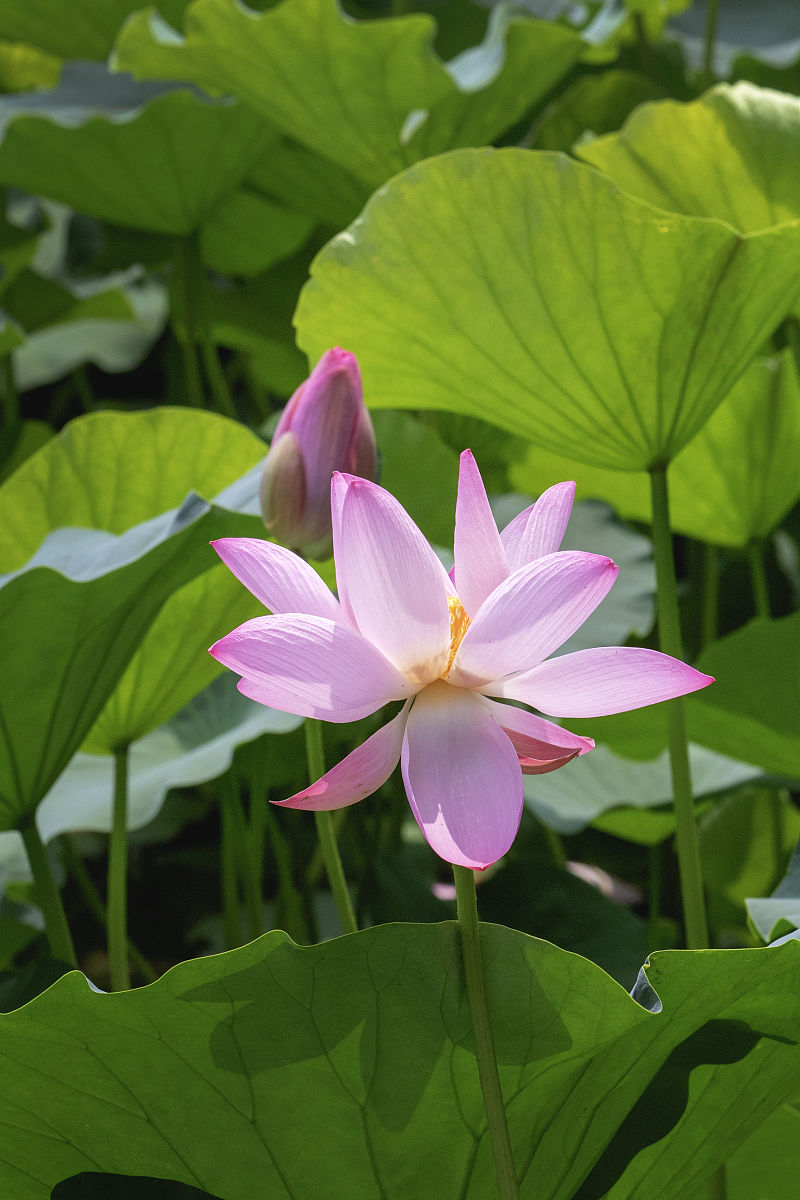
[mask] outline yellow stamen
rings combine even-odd
[[[450,595],[448,599],[448,605],[450,620],[450,636],[451,640],[448,661],[443,677],[449,673],[459,646],[470,624],[470,619],[459,599]]]

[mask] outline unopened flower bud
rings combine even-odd
[[[373,426],[364,402],[360,372],[354,355],[334,347],[325,353],[311,374],[293,394],[279,421],[264,465],[260,493],[262,515],[268,531],[283,544],[313,558],[326,558],[332,551],[330,496],[331,475],[337,470],[374,480],[377,469],[377,449]]]

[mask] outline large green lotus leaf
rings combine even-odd
[[[287,0],[259,15],[232,0],[195,0],[185,13],[185,38],[179,37],[148,9],[130,19],[115,49],[115,65],[139,77],[189,80],[209,90],[237,96],[294,139],[334,161],[373,188],[421,157],[452,147],[485,143],[509,127],[569,71],[584,47],[580,35],[562,26],[525,18],[506,21],[502,15],[491,24],[488,44],[464,53],[446,66],[431,48],[436,25],[427,13],[359,23],[344,14],[335,0]]]
[[[759,765],[766,771],[793,779],[800,778],[800,612],[780,619],[754,619],[743,628],[709,646],[700,657],[698,668],[716,677],[717,683],[686,702],[689,736],[712,749]]]
[[[313,227],[311,219],[302,213],[275,202],[249,188],[241,187],[222,199],[200,229],[200,241],[203,260],[209,267],[221,273],[247,277],[259,274],[283,259],[290,257],[307,241]]]
[[[0,1018],[0,1046],[4,1075],[0,1183],[15,1200],[45,1200],[54,1184],[83,1170],[155,1175],[194,1185],[231,1200],[251,1200],[254,1178],[263,1197],[323,1200],[435,1194],[445,1200],[485,1200],[496,1189],[458,954],[455,925],[385,925],[314,947],[298,948],[277,931],[235,952],[182,964],[150,987],[109,995],[99,994],[74,972],[19,1011]],[[597,1197],[622,1174],[639,1175],[642,1158],[665,1157],[649,1164],[648,1194],[676,1200],[687,1182],[698,1186],[755,1125],[770,1115],[796,1089],[800,1028],[796,998],[800,947],[698,953],[678,952],[654,955],[642,993],[650,1012],[589,961],[506,928],[486,925],[481,933],[489,976],[489,1008],[523,1199],[568,1200],[599,1159],[599,1172],[581,1195]],[[624,1187],[613,1194],[632,1198],[643,1193]]]
[[[630,70],[613,69],[597,74],[582,75],[548,106],[546,114],[536,128],[535,145],[539,149],[569,151],[576,141],[588,135],[595,135],[618,129],[634,108],[643,102],[664,97],[663,89],[647,76]]]
[[[4,0],[0,10],[0,37],[30,43],[62,58],[105,60],[121,27],[130,14],[140,7],[138,0],[71,0],[67,6],[60,0],[37,0],[33,3],[22,0]],[[158,0],[158,8],[165,18],[177,24],[188,0]]]
[[[208,646],[250,618],[264,615],[264,609],[223,564],[219,563],[171,594],[162,608],[83,744],[83,749],[95,754],[112,754],[115,747],[136,741],[168,720],[215,678],[223,668],[207,653]]]
[[[670,804],[673,794],[669,758],[666,752],[653,760],[639,761],[623,758],[604,745],[598,745],[591,753],[572,762],[564,769],[541,776],[528,776],[525,780],[526,803],[545,824],[563,834],[574,834],[615,809],[651,809]],[[752,780],[761,774],[759,768],[713,753],[700,746],[689,745],[694,795],[698,798],[720,792]],[[646,820],[639,823],[637,836],[632,839],[645,844],[654,844],[665,839],[674,831],[674,818],[671,813],[658,812],[658,821]],[[611,825],[603,824],[603,828],[615,831]]]
[[[747,367],[758,347],[792,305],[800,285],[800,221],[745,238],[724,224],[663,213],[627,196],[603,175],[557,154],[510,149],[457,151],[418,165],[391,181],[372,198],[358,222],[332,241],[316,259],[295,316],[300,347],[315,361],[331,343],[345,345],[358,355],[371,406],[435,408],[475,415],[568,456],[622,470],[642,470],[671,459],[698,431]]]
[[[208,553],[208,569],[173,592],[153,621],[87,738],[86,750],[109,755],[117,745],[130,744],[169,719],[221,672],[219,665],[206,652],[208,646],[238,624],[264,610],[236,579]],[[101,507],[114,492],[112,524],[122,523],[129,496],[118,485],[131,454],[145,447],[145,455],[155,449],[174,488],[178,481],[197,490],[220,472],[215,460],[223,458],[224,479],[237,470],[244,472],[234,489],[253,495],[235,496],[229,488],[218,497],[225,509],[248,508],[257,512],[256,480],[246,469],[256,467],[263,455],[263,443],[247,430],[227,420],[213,417],[210,423],[193,411],[160,409],[119,423],[121,414],[104,414],[109,420],[77,422],[69,429],[75,440],[53,444],[49,465],[41,462],[15,481],[20,489],[9,488],[10,500],[23,508],[33,479],[47,478],[41,497],[40,520],[56,505],[49,489],[61,490],[60,469],[77,461],[104,464],[99,488],[97,474],[82,480],[83,499]],[[163,480],[127,479],[137,507],[149,498],[152,516],[157,515],[164,498]],[[183,457],[172,465],[167,448],[171,436],[185,437],[196,447],[192,462]],[[63,507],[59,514],[60,524],[78,524],[80,520],[65,516]],[[254,533],[264,531],[254,520]],[[202,438],[210,433],[210,440],[203,447]],[[80,497],[72,496],[79,507]]]
[[[26,461],[0,489],[3,520],[0,524],[0,565],[4,571],[16,570],[27,561],[50,531],[61,527],[82,527],[119,533],[180,505],[190,490],[212,497],[234,483],[264,455],[264,443],[240,423],[204,411],[166,407],[137,413],[98,412],[77,419]],[[224,507],[236,508],[230,497],[220,497]]]
[[[251,168],[246,183],[274,197],[293,209],[313,218],[317,222],[340,229],[356,218],[369,197],[371,188],[331,159],[302,145],[290,138],[282,137],[270,146]]]
[[[181,507],[116,536],[96,529],[54,529],[25,569],[0,580],[0,828],[15,828],[28,819],[82,742],[113,691],[165,600],[176,590],[209,567],[209,538],[251,532],[256,519],[215,507],[191,492]]]
[[[46,422],[35,419],[21,421],[13,428],[0,429],[0,484],[6,479],[28,458],[54,436],[54,431]]]
[[[666,100],[644,104],[633,113],[622,130],[576,146],[576,154],[612,177],[623,190],[672,211],[721,219],[744,232],[752,232],[800,217],[800,181],[793,167],[800,149],[800,98],[745,83],[718,85],[688,105]]]
[[[777,1109],[734,1153],[726,1165],[726,1200],[752,1200],[757,1196],[761,1200],[787,1200],[787,1185],[800,1177],[800,1111],[798,1107],[787,1104]]]
[[[263,121],[251,110],[231,100],[215,100],[175,84],[134,83],[128,76],[112,74],[96,63],[68,64],[55,91],[0,97],[0,184],[47,196],[100,219],[153,232],[185,235],[195,230],[212,211],[221,198],[236,187],[264,146]]]
[[[793,360],[788,352],[773,359],[756,359],[693,440],[671,462],[669,476],[671,524],[676,531],[716,544],[740,547],[771,532],[800,495],[800,389]],[[614,471],[575,462],[531,443],[523,458],[509,465],[509,477],[516,487],[541,489],[573,474],[578,483],[578,497],[593,496],[609,501],[624,518],[650,521],[650,483],[645,474]]]

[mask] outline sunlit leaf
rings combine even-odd
[[[334,0],[287,0],[258,15],[231,0],[195,0],[185,15],[186,38],[177,37],[150,10],[139,13],[126,24],[115,51],[116,66],[141,78],[186,79],[212,91],[236,95],[297,141],[331,159],[373,188],[421,157],[456,146],[484,144],[512,125],[570,69],[584,47],[578,34],[563,26],[519,17],[509,22],[501,12],[490,30],[488,46],[466,52],[447,65],[433,51],[434,20],[424,13],[377,21],[352,21]]]
[[[251,1200],[254,1178],[265,1195],[313,1200],[432,1194],[476,1200],[492,1195],[495,1183],[454,925],[384,926],[309,948],[297,948],[281,933],[269,934],[239,951],[182,964],[151,987],[109,995],[94,993],[75,972],[18,1012],[0,1019],[0,1046],[5,1080],[0,1119],[9,1131],[0,1158],[0,1184],[18,1200],[45,1200],[55,1182],[85,1170],[165,1176],[235,1200]],[[643,997],[659,1011],[647,1011],[592,963],[519,933],[488,925],[482,936],[488,969],[490,1013],[523,1200],[541,1200],[580,1195],[634,1197],[643,1177],[665,1197],[678,1197],[682,1185],[699,1187],[741,1140],[741,1128],[752,1128],[794,1094],[798,1065],[796,985],[798,945],[736,952],[667,952],[653,957]]]
[[[0,525],[0,562],[6,571],[15,570],[27,562],[49,531],[63,527],[81,527],[119,533],[180,505],[192,489],[213,497],[249,469],[265,451],[262,441],[240,424],[208,412],[166,407],[138,413],[100,412],[71,421],[62,432],[22,466],[0,491],[3,519]]]
[[[669,467],[670,516],[673,529],[704,541],[738,547],[768,535],[800,496],[800,392],[795,365],[789,353],[770,359],[756,359],[689,445],[678,454]],[[542,489],[563,478],[575,477],[578,497],[593,496],[606,500],[625,518],[650,521],[650,482],[643,473],[621,473],[574,461],[531,444],[523,457],[509,466],[510,479],[517,487]]]
[[[62,65],[58,58],[33,46],[7,41],[0,40],[0,92],[14,92],[37,88],[50,88],[56,86]]]
[[[641,105],[620,130],[576,147],[577,155],[611,176],[623,190],[672,211],[724,220],[743,232],[751,232],[800,217],[800,182],[792,166],[800,148],[800,98],[744,83],[719,85],[689,105],[667,100]]]
[[[672,458],[696,434],[753,358],[763,339],[791,307],[800,285],[800,222],[745,239],[723,224],[662,213],[625,195],[599,173],[549,153],[510,149],[455,152],[426,162],[397,177],[372,198],[360,219],[319,254],[295,315],[299,344],[315,361],[330,344],[343,344],[357,353],[372,406],[437,408],[475,415],[558,452],[607,467],[638,471]]]
[[[138,652],[141,664],[153,661],[145,636],[166,599],[213,564],[208,539],[226,534],[259,533],[260,520],[203,500],[186,481],[205,479],[223,499],[232,492],[218,489],[261,454],[261,442],[240,425],[200,411],[163,409],[141,414],[100,413],[77,421],[25,462],[0,490],[0,502],[7,517],[0,538],[0,561],[13,571],[0,588],[1,696],[0,817],[6,829],[14,826],[48,791],[111,696],[132,656]],[[145,695],[163,720],[166,698],[153,694],[153,677],[145,677],[133,713],[141,725]],[[187,698],[182,685],[171,692],[177,708]],[[209,677],[198,667],[198,690]]]

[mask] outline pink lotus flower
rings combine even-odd
[[[314,558],[327,558],[331,552],[331,523],[330,484],[333,470],[343,470],[374,480],[377,466],[377,447],[371,419],[364,403],[360,372],[354,355],[337,347],[325,353],[311,374],[292,395],[278,423],[265,461],[260,490],[261,509],[266,528],[281,542]]]
[[[238,689],[251,698],[289,713],[336,722],[355,721],[396,700],[404,704],[392,719],[316,782],[281,804],[298,809],[334,809],[358,802],[382,786],[400,760],[408,800],[417,822],[433,849],[446,861],[482,870],[506,853],[518,829],[523,803],[523,773],[550,772],[591,749],[594,743],[522,708],[497,701],[517,701],[558,717],[587,717],[616,713],[688,693],[712,682],[711,678],[664,654],[641,648],[598,648],[547,659],[588,617],[613,585],[618,569],[606,556],[558,550],[572,507],[575,484],[556,484],[499,534],[473,455],[462,453],[455,523],[455,564],[452,580],[404,508],[387,491],[361,478],[335,473],[331,499],[338,600],[304,561],[282,547],[252,539],[223,539],[213,544],[226,565],[274,615],[252,619],[216,643],[210,653],[242,676]]]

